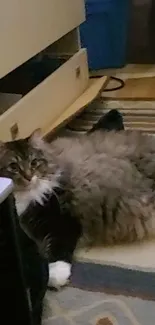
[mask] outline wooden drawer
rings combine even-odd
[[[84,14],[84,0],[8,0],[0,0],[0,38],[1,42],[0,61],[0,78],[1,78],[30,58],[38,53],[48,46],[56,41],[83,22],[85,17]]]
[[[85,48],[80,50],[64,64],[41,83],[0,116],[0,139],[4,141],[8,141],[12,139],[11,129],[16,129],[15,125],[18,126],[18,131],[17,138],[27,137],[34,129],[39,128],[45,130],[48,125],[58,119],[68,106],[72,104],[83,92],[86,88],[89,80],[88,76],[87,57]]]

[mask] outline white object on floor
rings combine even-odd
[[[7,178],[0,178],[0,203],[1,203],[10,195],[13,190],[13,183],[11,179]]]
[[[57,289],[58,289],[63,286],[64,286],[68,283],[71,273],[71,264],[68,263],[63,261],[57,261],[57,262],[49,264],[49,279],[48,286],[53,287]]]

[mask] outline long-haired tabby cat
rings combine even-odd
[[[73,138],[57,138],[49,145],[44,143],[37,131],[27,139],[6,143],[0,143],[0,176],[11,177],[14,181],[15,187],[14,191],[17,210],[22,227],[39,246],[46,249],[50,264],[49,266],[50,278],[49,284],[58,287],[65,284],[70,276],[72,256],[76,245],[81,236],[86,244],[113,243],[138,240],[155,235],[155,194],[154,190],[155,182],[155,138],[138,132],[104,132],[97,131],[91,134]]]

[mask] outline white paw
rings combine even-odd
[[[48,285],[49,287],[53,287],[57,289],[58,289],[63,286],[67,284],[69,280],[69,278],[71,274],[71,264],[68,263],[63,261],[57,261],[57,262],[49,264],[49,280]]]

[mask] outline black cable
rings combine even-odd
[[[113,91],[121,89],[125,86],[125,82],[121,79],[116,77],[111,76],[110,79],[113,80],[117,81],[120,85],[116,87],[105,89],[102,91],[105,92]],[[99,78],[102,76],[91,76],[91,78]]]

